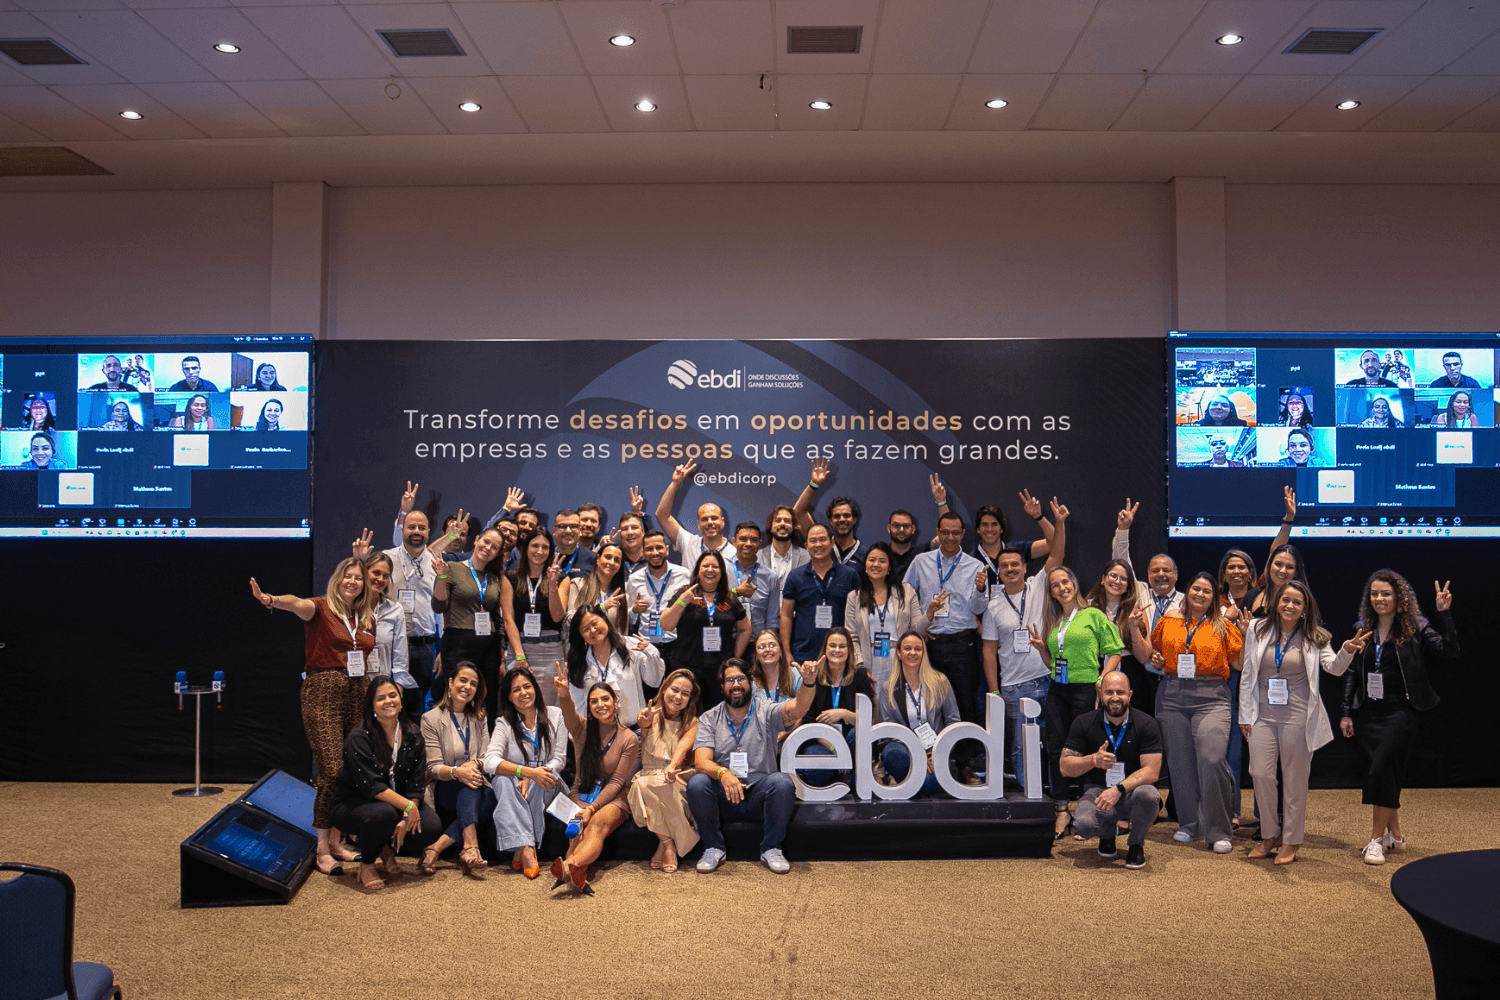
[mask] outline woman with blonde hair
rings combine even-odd
[[[879,717],[884,721],[898,723],[912,730],[928,749],[925,763],[926,777],[917,795],[931,795],[941,787],[933,770],[931,748],[944,728],[960,719],[956,697],[946,676],[932,667],[922,635],[913,629],[901,635],[895,646],[897,667],[877,690]],[[899,740],[892,740],[881,749],[881,763],[887,775],[898,781],[909,775],[913,762],[907,746]]]
[[[794,698],[801,685],[800,672],[794,669],[790,656],[782,644],[779,633],[773,629],[765,629],[755,636],[748,651],[750,655],[749,673],[752,684],[754,702],[766,701],[783,702]]]

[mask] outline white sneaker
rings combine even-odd
[[[762,853],[761,858],[769,870],[778,874],[787,874],[790,870],[790,865],[780,849],[773,849]]]
[[[1218,840],[1213,843],[1212,848],[1213,852],[1219,854],[1227,854],[1232,852],[1233,848],[1233,843],[1229,840]]]
[[[1173,834],[1173,840],[1179,843],[1187,843],[1191,842],[1195,839],[1193,835],[1180,829]]]
[[[706,848],[702,856],[695,866],[697,872],[706,874],[714,871],[725,861],[726,855],[725,850],[714,848]]]
[[[1385,863],[1386,859],[1384,850],[1380,838],[1374,838],[1364,848],[1362,852],[1364,863],[1371,865],[1380,865]]]
[[[1385,853],[1402,853],[1406,848],[1406,842],[1404,838],[1396,839],[1388,831],[1381,839],[1381,843]]]

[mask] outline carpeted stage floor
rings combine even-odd
[[[468,998],[717,997],[1096,997],[1395,998],[1432,996],[1432,980],[1422,937],[1388,892],[1390,877],[1403,859],[1492,846],[1500,790],[1411,790],[1404,794],[1405,831],[1413,847],[1383,867],[1364,866],[1355,852],[1366,841],[1370,814],[1355,791],[1313,791],[1307,840],[1297,864],[1281,868],[1246,860],[1243,834],[1229,857],[1170,841],[1173,825],[1159,822],[1148,837],[1146,869],[1126,870],[1097,857],[1093,843],[1063,842],[1050,859],[965,862],[804,863],[780,878],[753,863],[731,863],[713,875],[663,875],[635,862],[615,864],[595,875],[596,897],[582,898],[504,870],[478,882],[446,867],[429,881],[410,876],[373,897],[355,890],[353,879],[312,875],[289,906],[183,910],[178,908],[178,843],[245,786],[202,800],[172,798],[167,785],[0,784],[0,858],[46,864],[68,871],[79,885],[75,957],[111,964],[129,1000],[208,998]]]

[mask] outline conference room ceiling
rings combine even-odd
[[[86,190],[263,186],[276,181],[323,180],[335,185],[654,182],[1159,181],[1175,176],[1225,176],[1235,182],[1500,183],[1500,2],[1449,0],[679,0],[560,0],[553,2],[316,3],[308,0],[0,0],[0,146],[66,145],[113,176],[4,177],[0,190]],[[789,28],[859,27],[857,53],[789,53]],[[1349,55],[1288,52],[1310,29],[1379,30]],[[417,41],[451,43],[458,54],[401,56],[386,35],[404,31],[441,32]],[[53,63],[36,65],[38,39],[51,39]]]

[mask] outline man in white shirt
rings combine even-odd
[[[779,505],[772,509],[766,525],[765,533],[770,542],[762,546],[757,555],[757,562],[769,569],[776,577],[778,590],[784,589],[790,572],[811,561],[807,551],[801,544],[801,534],[796,525],[795,515],[791,507]]]
[[[626,599],[630,608],[630,631],[654,645],[664,659],[669,658],[676,639],[675,631],[663,630],[660,625],[661,614],[669,607],[675,594],[690,583],[690,573],[686,568],[668,561],[668,548],[665,534],[658,530],[646,532],[641,543],[646,565],[628,575],[626,585]]]
[[[732,542],[724,536],[725,518],[722,508],[713,503],[705,503],[698,508],[697,515],[698,534],[688,531],[677,520],[672,512],[679,486],[697,467],[693,461],[675,467],[669,484],[659,501],[656,510],[656,518],[671,545],[677,550],[679,563],[691,570],[704,551],[717,551],[726,565],[734,558],[734,547]]]

